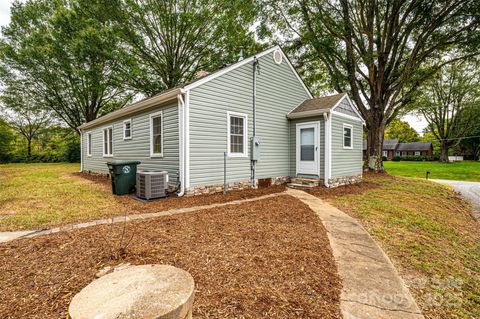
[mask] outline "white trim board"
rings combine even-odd
[[[248,116],[247,114],[235,112],[227,111],[227,156],[231,158],[235,157],[236,158],[248,158]],[[231,151],[230,136],[231,138],[230,125],[230,118],[232,117],[241,117],[244,119],[243,128],[243,152],[241,153],[232,153]]]

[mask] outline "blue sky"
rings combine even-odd
[[[0,0],[0,26],[3,26],[9,23],[10,20],[9,15],[10,17],[10,6],[13,1],[14,0]],[[423,118],[419,118],[413,115],[408,115],[403,118],[403,119],[409,123],[412,127],[420,133],[422,133],[423,130],[426,126],[426,122]]]

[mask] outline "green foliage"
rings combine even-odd
[[[111,22],[110,13],[118,5],[116,1],[84,0],[69,1],[55,0],[32,0],[25,2],[14,2],[11,9],[11,23],[2,29],[2,38],[0,42],[0,76],[4,85],[12,86],[16,83],[23,83],[35,99],[41,102],[41,106],[54,111],[56,115],[74,130],[85,121],[90,121],[101,115],[104,108],[111,110],[121,107],[130,100],[132,94],[125,86],[125,77],[133,60],[123,48],[117,27]]]
[[[132,53],[139,62],[135,75],[130,80],[131,85],[140,91],[149,96],[193,79],[199,70],[214,71],[223,66],[237,61],[242,46],[246,55],[252,54],[259,49],[260,45],[255,42],[254,35],[249,29],[253,22],[258,8],[254,1],[191,0],[124,0],[115,12],[118,23],[122,28],[122,34]]]
[[[400,143],[412,142],[416,142],[420,140],[420,136],[407,122],[397,119],[395,119],[388,125],[385,131],[385,139],[399,139]]]
[[[14,139],[14,135],[9,125],[0,117],[0,163],[9,162],[11,158],[11,145]]]

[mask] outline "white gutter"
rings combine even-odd
[[[185,97],[184,120],[184,158],[185,156],[184,163],[184,169],[185,187],[187,190],[190,186],[190,129],[190,118],[189,114],[190,104],[190,90],[185,90]]]
[[[125,116],[141,111],[150,107],[158,105],[176,99],[178,94],[182,94],[182,90],[179,88],[177,89],[173,89],[162,94],[137,102],[113,112],[107,114],[101,117],[87,123],[85,123],[78,127],[81,131],[82,130],[93,127],[116,119]]]
[[[83,172],[83,132],[84,131],[80,130],[80,155],[81,159],[80,172]]]
[[[184,173],[185,169],[184,164],[185,163],[184,158],[184,129],[183,125],[184,121],[184,111],[185,105],[182,93],[177,95],[178,103],[178,108],[179,130],[179,178],[181,187],[180,192],[176,195],[179,197],[183,196],[185,192],[185,182]]]
[[[331,176],[331,114],[327,113],[324,113],[325,137],[325,141],[324,168],[324,183],[325,187],[329,188],[329,180]]]

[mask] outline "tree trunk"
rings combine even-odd
[[[31,156],[31,139],[27,139],[27,159],[30,160]]]
[[[364,163],[364,171],[384,172],[384,168],[382,158],[382,154],[384,135],[385,125],[382,119],[379,118],[375,119],[368,125],[367,140],[367,153],[366,159]]]
[[[441,150],[440,159],[441,162],[447,163],[449,162],[448,158],[448,154],[449,146],[447,142],[443,141],[441,141],[440,146]]]

